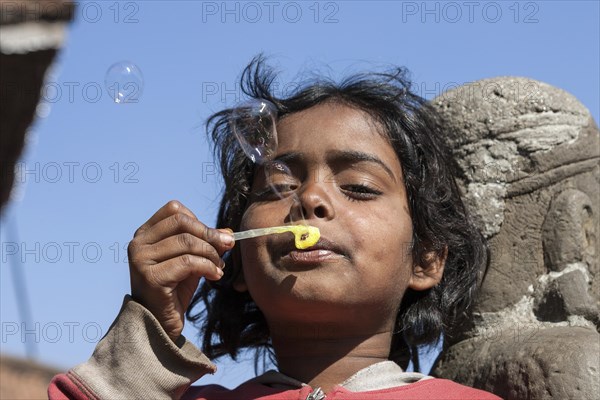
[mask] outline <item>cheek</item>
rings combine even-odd
[[[240,231],[244,231],[250,229],[257,228],[257,222],[261,220],[259,211],[256,203],[255,203],[248,206],[244,213],[240,222]]]
[[[256,245],[252,239],[243,241],[239,244],[240,248],[240,253],[242,262],[243,270],[246,275],[250,276],[253,271],[256,270],[258,264],[260,260],[260,247]]]
[[[348,230],[354,232],[353,246],[356,250],[357,264],[362,265],[369,269],[366,273],[374,273],[381,274],[381,280],[391,279],[396,282],[407,280],[412,269],[412,257],[410,249],[413,234],[412,223],[408,210],[400,205],[389,204],[381,207],[375,207],[367,213],[363,212],[348,213],[348,222],[352,228]]]
[[[264,304],[263,297],[269,293],[268,287],[271,279],[268,273],[270,269],[267,265],[270,261],[268,253],[263,243],[257,243],[257,239],[249,239],[240,243],[240,248],[241,262],[244,279],[247,289],[254,300],[257,304]]]
[[[240,224],[240,230],[245,230],[283,225],[285,224],[286,217],[289,213],[292,206],[291,202],[279,200],[280,201],[275,201],[259,203],[259,202],[250,204],[243,215]]]
[[[411,217],[407,208],[401,204],[396,204],[395,203],[372,207],[367,211],[361,209],[356,211],[348,210],[345,225],[349,228],[348,230],[355,233],[355,242],[362,248],[367,245],[382,254],[385,254],[399,247],[405,248],[412,242],[413,230]]]

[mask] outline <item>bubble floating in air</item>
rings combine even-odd
[[[270,159],[276,151],[277,147],[277,135],[276,126],[277,110],[274,104],[264,99],[252,99],[241,104],[235,107],[232,113],[230,121],[231,127],[243,151],[254,163],[261,164]]]
[[[138,103],[144,87],[144,82],[143,75],[139,67],[133,63],[128,61],[123,61],[114,64],[108,68],[105,77],[105,86],[111,99],[117,104],[132,103]]]
[[[265,179],[271,190],[272,194],[282,199],[289,198],[296,204],[302,203],[294,189],[286,190],[285,195],[277,183],[279,178],[288,181],[293,174],[289,166],[280,160],[272,160],[278,148],[278,136],[276,127],[278,110],[276,106],[270,101],[258,98],[249,100],[237,106],[232,110],[229,121],[230,127],[246,156],[256,164],[260,164],[264,166]],[[303,226],[307,225],[303,210],[299,206],[300,215],[299,224]],[[296,240],[296,247],[300,243]],[[306,239],[300,238],[301,241]],[[315,240],[318,240],[318,235]]]

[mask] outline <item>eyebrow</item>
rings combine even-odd
[[[380,159],[374,155],[360,151],[350,150],[335,150],[331,151],[328,151],[326,155],[328,162],[332,163],[355,164],[362,162],[367,162],[377,164],[391,177],[394,182],[397,182],[396,177],[390,168]],[[273,161],[280,161],[286,164],[291,164],[305,161],[305,158],[303,154],[298,152],[290,152],[278,156]]]

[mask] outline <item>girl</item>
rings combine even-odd
[[[422,99],[412,93],[401,69],[389,74],[356,75],[338,85],[324,79],[307,83],[289,98],[278,98],[271,92],[275,76],[259,56],[244,71],[240,86],[250,98],[269,100],[276,108],[278,145],[269,163],[255,165],[243,152],[232,131],[233,108],[215,114],[207,121],[221,166],[225,187],[215,230],[206,226],[184,205],[174,200],[165,205],[137,230],[129,247],[132,296],[126,296],[121,312],[89,361],[54,379],[49,388],[50,399],[142,398],[227,399],[498,399],[493,395],[445,380],[405,371],[407,356],[417,345],[437,341],[441,333],[452,336],[454,327],[466,317],[485,258],[484,241],[470,223],[449,168],[446,153],[434,124],[435,114]],[[226,354],[235,357],[242,348],[252,348],[278,367],[231,390],[215,385],[189,387],[192,382],[217,368],[209,360]],[[315,245],[303,250],[295,248],[292,234],[269,235],[234,243],[232,231],[293,224],[302,220],[320,230],[321,237]],[[181,335],[185,316],[202,325],[203,353]],[[193,312],[199,302],[205,304],[203,313]],[[205,279],[196,293],[200,278]]]

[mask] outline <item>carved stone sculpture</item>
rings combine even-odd
[[[445,93],[432,101],[441,114],[440,121],[454,154],[465,201],[490,246],[490,266],[482,278],[482,285],[474,310],[474,319],[462,336],[446,339],[444,352],[433,371],[435,375],[487,390],[507,399],[595,399],[600,391],[600,348],[599,321],[600,287],[598,255],[599,247],[600,133],[588,110],[569,93],[541,82],[524,78],[502,77],[471,83]]]

